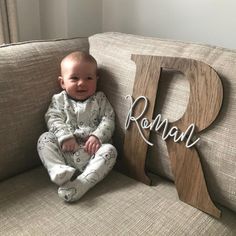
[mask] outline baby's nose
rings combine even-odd
[[[77,83],[77,86],[83,86],[84,84],[84,80],[80,79],[79,79]]]

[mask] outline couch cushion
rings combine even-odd
[[[179,200],[173,183],[153,176],[154,186],[150,187],[123,175],[117,172],[113,171],[100,183],[92,189],[78,202],[71,204],[63,202],[57,195],[57,187],[51,183],[45,170],[40,167],[5,181],[0,184],[1,193],[0,198],[0,207],[1,211],[0,224],[0,234],[3,235],[220,235],[235,235],[236,231],[235,219],[236,215],[222,207],[223,215],[221,219],[217,220],[206,214],[184,203]]]
[[[132,54],[141,54],[163,56],[190,58],[205,62],[214,68],[219,75],[222,81],[224,90],[224,97],[222,109],[214,123],[200,134],[201,139],[197,146],[198,151],[200,156],[209,191],[213,199],[236,211],[236,126],[234,125],[236,114],[235,106],[236,102],[236,51],[217,47],[213,47],[205,45],[172,41],[118,33],[105,33],[95,35],[89,38],[90,46],[90,52],[97,60],[101,70],[101,80],[102,88],[107,95],[115,109],[117,116],[117,123],[115,141],[121,154],[123,145],[125,121],[129,107],[129,103],[125,100],[125,96],[132,93],[136,68],[134,62],[130,59]],[[169,70],[164,70],[161,75],[161,79],[158,91],[156,107],[156,113],[162,114],[164,118],[174,121],[180,118],[186,109],[189,93],[189,86],[187,80],[181,73],[177,73]],[[156,133],[151,135],[151,140],[155,145],[149,149],[149,153],[147,162],[147,166],[152,172],[157,173],[173,180],[173,177],[165,143]]]
[[[0,180],[18,173],[39,163],[36,151],[36,145],[39,135],[46,129],[45,125],[44,116],[52,96],[59,89],[57,79],[59,72],[59,64],[61,59],[70,52],[76,50],[81,50],[88,51],[88,38],[78,38],[70,40],[62,40],[43,42],[31,42],[11,45],[9,46],[0,47],[0,98],[0,122],[1,126],[0,131]]]

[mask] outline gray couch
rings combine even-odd
[[[0,47],[0,162],[0,235],[236,235],[236,130],[235,126],[236,110],[236,51],[205,45],[171,41],[117,33],[104,33],[85,38],[78,38],[65,40],[30,42],[8,45]],[[210,195],[218,208],[222,210],[222,217],[217,219],[179,200],[165,144],[158,135],[152,133],[151,138],[155,145],[149,149],[147,159],[146,167],[152,180],[152,186],[148,186],[120,173],[124,135],[124,124],[129,105],[125,99],[126,94],[132,94],[135,74],[135,63],[130,60],[131,54],[141,54],[190,58],[202,61],[210,65],[216,70],[222,81],[224,89],[224,97],[222,109],[215,122],[205,131],[200,134],[201,140],[197,146]],[[99,88],[105,92],[116,112],[116,130],[114,136],[114,142],[119,152],[119,159],[116,167],[106,178],[92,189],[78,202],[71,204],[63,202],[57,195],[57,186],[50,182],[48,175],[39,160],[36,150],[37,139],[46,129],[44,117],[52,95],[60,90],[56,80],[59,73],[59,63],[63,56],[75,50],[89,51],[97,59],[100,70]],[[179,73],[166,70],[162,73],[157,102],[157,111],[170,120],[176,120],[182,115],[186,108],[189,91],[187,80]]]

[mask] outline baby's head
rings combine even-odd
[[[98,79],[97,72],[97,63],[95,59],[88,53],[82,52],[77,51],[69,54],[62,60],[61,65],[61,74],[58,78],[61,86],[67,93],[71,97],[76,100],[85,100],[91,96],[96,92],[97,80]]]

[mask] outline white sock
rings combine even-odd
[[[85,181],[81,180],[82,179],[78,177],[73,181],[69,181],[67,182],[58,189],[58,193],[59,197],[68,202],[73,202],[78,200],[89,190],[91,185]]]
[[[69,181],[73,174],[74,174],[75,170],[75,168],[69,166],[61,165],[57,165],[50,169],[49,172],[50,177],[53,182],[60,186]]]

